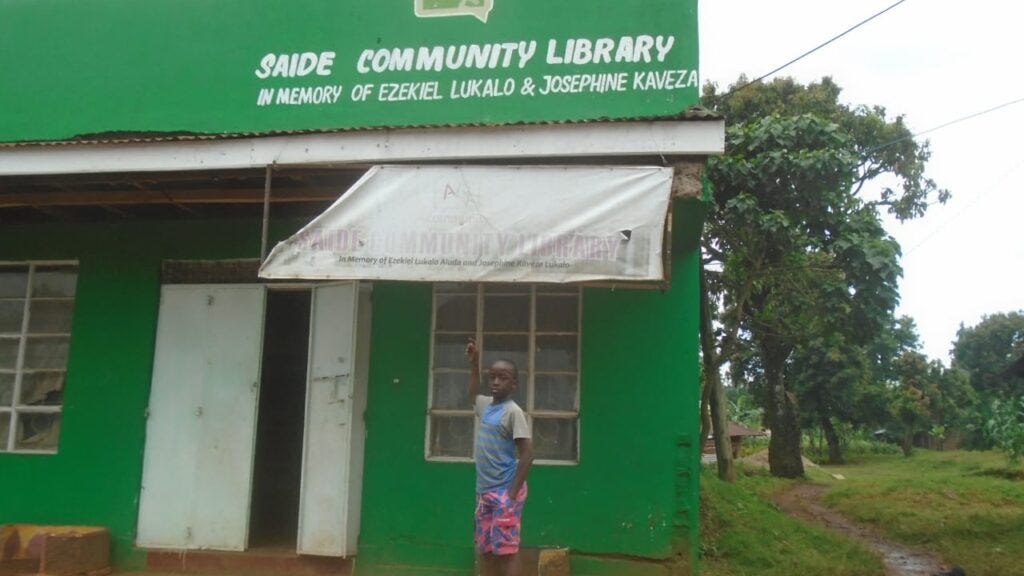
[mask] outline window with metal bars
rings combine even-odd
[[[488,391],[487,370],[495,360],[504,359],[515,362],[519,372],[518,386],[512,397],[528,414],[532,429],[535,462],[576,463],[579,458],[580,341],[581,295],[579,287],[558,285],[474,284],[435,284],[433,299],[432,354],[428,403],[426,455],[431,460],[465,461],[472,458],[474,435],[473,399],[468,397],[470,370],[465,353],[468,338],[475,338],[481,353],[482,392]]]
[[[77,263],[55,262],[25,262],[21,263],[0,263],[0,452],[37,453],[53,453],[57,451],[60,432],[65,380],[78,272]]]

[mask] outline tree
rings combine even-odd
[[[855,160],[846,138],[835,125],[810,115],[791,117],[772,115],[756,122],[734,126],[726,131],[730,149],[725,156],[709,160],[708,175],[714,186],[715,209],[708,221],[713,253],[722,254],[725,265],[720,276],[726,289],[726,303],[743,314],[736,317],[737,327],[749,334],[749,340],[758,353],[764,373],[765,388],[763,398],[767,423],[772,430],[769,459],[773,474],[790,477],[803,475],[796,399],[785,383],[785,366],[804,333],[803,328],[814,319],[807,304],[821,294],[820,285],[836,272],[823,241],[839,231],[857,207],[848,193]]]
[[[941,443],[944,439],[944,434],[953,429],[972,429],[981,425],[978,409],[979,397],[970,382],[969,373],[956,367],[946,368],[938,360],[932,360],[932,379],[934,383],[933,395],[932,424],[931,434],[938,437]]]
[[[866,351],[875,370],[875,378],[885,385],[893,385],[898,382],[897,364],[902,355],[911,351],[920,351],[921,345],[915,320],[907,315],[897,318],[892,318],[882,330],[877,333],[871,343],[867,346]]]
[[[727,482],[734,482],[736,478],[727,413],[727,408],[724,391],[721,381],[720,364],[724,358],[715,348],[712,335],[712,313],[709,293],[706,289],[701,292],[700,328],[702,356],[705,360],[705,368],[702,373],[704,382],[702,398],[702,423],[705,410],[709,414],[710,428],[705,423],[701,441],[702,447],[706,441],[708,427],[714,431],[716,462],[719,478]],[[702,268],[700,276],[702,287],[707,286],[706,273]]]
[[[933,193],[943,202],[948,194],[922,175],[929,153],[926,145],[916,143],[900,118],[888,121],[883,108],[851,107],[838,103],[839,87],[828,78],[805,87],[785,78],[721,96],[714,85],[705,86],[704,103],[729,119],[725,156],[709,160],[708,175],[714,193],[705,236],[705,290],[716,305],[714,312],[717,328],[706,322],[704,330],[713,333],[713,353],[704,353],[705,376],[713,377],[725,362],[732,364],[742,355],[756,354],[756,361],[744,363],[763,375],[762,399],[767,423],[772,429],[769,460],[774,475],[802,476],[797,391],[785,381],[794,354],[817,333],[825,343],[836,330],[844,332],[845,347],[865,346],[873,330],[890,320],[896,293],[898,247],[879,224],[878,211],[885,208],[901,219],[922,215]],[[867,200],[860,197],[865,183],[882,174],[894,175],[897,185]]]
[[[897,324],[892,315],[897,297],[896,287],[900,269],[898,263],[898,245],[885,233],[871,208],[861,208],[834,231],[834,241],[824,243],[833,257],[834,273],[820,276],[822,280],[817,298],[807,304],[813,313],[806,327],[803,342],[796,348],[788,369],[793,388],[800,401],[804,426],[820,424],[829,447],[829,462],[836,465],[843,462],[840,439],[835,425],[837,421],[864,425],[880,423],[879,414],[884,414],[886,391],[884,381],[879,376],[882,366],[873,360],[869,350]]]
[[[892,411],[903,438],[902,445],[904,456],[911,457],[915,433],[930,428],[931,417],[930,406],[931,400],[926,393],[928,386],[928,358],[915,350],[902,355],[897,362],[897,371],[899,375],[899,386],[895,391],[892,403]]]
[[[790,115],[811,114],[834,123],[849,137],[859,160],[851,193],[858,195],[865,191],[866,184],[885,174],[895,177],[895,184],[883,187],[869,202],[870,206],[883,209],[902,220],[923,216],[933,198],[943,204],[951,195],[923,174],[931,154],[929,142],[917,142],[901,116],[889,119],[885,108],[880,106],[848,106],[838,101],[842,90],[829,76],[803,86],[790,77],[775,78],[770,82],[754,84],[740,90],[734,88],[748,84],[746,76],[741,75],[729,91],[720,94],[716,85],[709,83],[704,86],[702,100],[703,105],[723,115],[732,123],[750,122],[770,114]]]
[[[898,383],[891,405],[896,427],[903,435],[903,451],[906,456],[910,456],[915,436],[920,433],[928,433],[942,441],[946,431],[953,428],[965,428],[976,420],[978,399],[966,372],[956,367],[947,368],[938,360],[929,360],[920,352],[910,351],[901,355],[896,364]]]
[[[859,415],[860,396],[869,396],[875,382],[869,362],[863,348],[852,344],[840,331],[817,333],[809,337],[807,342],[796,350],[790,366],[790,379],[800,401],[803,415],[802,427],[820,425],[828,445],[828,464],[844,464],[840,438],[835,426],[835,421],[855,422]]]
[[[987,397],[1004,400],[1024,394],[1024,373],[1015,367],[1024,359],[1024,310],[983,316],[981,322],[972,327],[960,326],[952,349],[954,365],[967,371],[970,375],[972,385],[981,394]]]

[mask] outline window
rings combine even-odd
[[[61,421],[64,387],[77,278],[77,264],[40,263],[0,264],[0,452],[53,453],[57,450]]]
[[[480,347],[483,372],[481,387],[486,387],[486,368],[497,359],[511,359],[519,367],[519,384],[513,399],[528,412],[532,426],[535,460],[552,463],[576,463],[579,455],[579,367],[581,300],[579,287],[554,285],[537,286],[508,284],[435,284],[433,300],[433,334],[427,430],[427,457],[436,460],[464,460],[472,458],[475,424],[468,389],[470,370],[465,357],[467,338],[475,338]]]

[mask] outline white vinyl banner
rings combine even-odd
[[[374,166],[325,212],[296,234],[276,246],[260,269],[260,277],[270,279],[392,280],[424,281],[509,282],[657,281],[663,279],[663,241],[673,173],[671,168],[651,167],[518,166],[512,167],[454,166]]]

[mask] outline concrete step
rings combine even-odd
[[[307,556],[300,556],[293,551],[256,549],[243,552],[197,551],[148,551],[147,556],[147,571],[156,573],[217,574],[253,576],[351,576],[353,568],[354,559]]]

